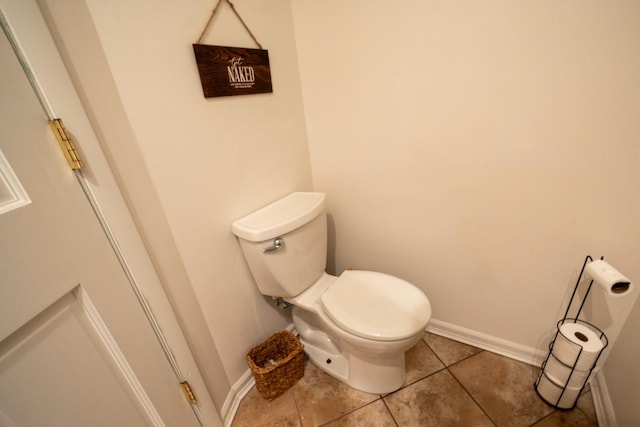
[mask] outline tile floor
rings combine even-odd
[[[426,332],[423,338],[406,356],[407,380],[403,388],[387,395],[368,394],[351,388],[336,380],[307,361],[303,378],[284,394],[270,402],[263,399],[254,387],[242,400],[231,427],[253,426],[330,427],[363,426],[398,427],[410,426],[513,427],[598,426],[590,390],[583,392],[576,408],[570,411],[557,411],[543,402],[536,393],[533,386],[539,370],[532,366],[435,335]]]

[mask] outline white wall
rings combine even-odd
[[[89,24],[97,36],[97,46],[80,38],[71,57],[77,82],[87,82],[84,93],[124,188],[158,266],[175,299],[194,297],[176,305],[187,322],[198,310],[220,356],[226,389],[246,371],[244,352],[287,321],[256,290],[229,226],[232,220],[293,190],[308,190],[312,188],[327,192],[331,219],[331,268],[339,273],[348,266],[388,272],[415,282],[429,295],[437,319],[531,347],[542,348],[585,254],[602,255],[638,283],[640,267],[636,262],[640,247],[638,180],[640,91],[638,84],[640,5],[632,1],[606,5],[593,1],[518,3],[506,1],[478,2],[352,2],[291,0],[274,0],[267,2],[234,1],[237,8],[270,54],[274,94],[203,100],[191,49],[215,2],[59,0],[56,8],[74,10],[76,2],[88,5],[91,22],[76,22],[70,29]],[[224,5],[204,43],[253,46],[249,37]],[[111,122],[103,119],[115,110],[121,114]],[[298,72],[303,76],[304,112]],[[112,137],[125,128],[125,138]],[[101,112],[105,100],[114,102]]]
[[[380,1],[292,0],[312,167],[314,189],[328,193],[328,208],[334,227],[333,248],[337,273],[348,267],[386,271],[414,282],[426,292],[433,305],[433,318],[530,347],[544,349],[567,292],[585,255],[603,256],[635,281],[640,281],[640,197],[640,123],[640,43],[640,2],[603,3],[598,1],[537,2],[415,1],[399,3]],[[625,303],[619,320],[607,321],[608,331],[615,336],[630,307]],[[619,315],[614,310],[603,317]]]
[[[205,369],[219,409],[230,388],[248,369],[244,356],[247,350],[291,321],[273,307],[272,301],[258,293],[237,243],[230,230],[232,221],[294,190],[311,190],[310,169],[290,5],[286,0],[264,2],[234,1],[235,6],[263,46],[269,50],[274,93],[247,96],[204,99],[192,49],[216,2],[206,0],[186,2],[66,0],[54,2],[48,11],[70,69],[125,192],[158,267],[202,364],[212,364],[204,351],[217,351],[222,366]],[[226,4],[222,5],[203,43],[255,47],[249,36]],[[196,333],[203,323],[216,349],[198,348],[208,338]]]
[[[206,23],[213,5],[210,1],[189,2],[173,1],[104,2],[89,0],[88,5],[118,89],[170,225],[179,251],[228,375],[234,382],[247,368],[244,356],[249,348],[286,323],[257,291],[229,225],[232,221],[295,189],[311,189],[308,153],[289,3],[285,0],[255,3],[238,1],[236,7],[261,43],[269,50],[274,90],[273,94],[211,99],[203,98],[191,46]],[[223,5],[204,43],[256,47],[228,7]]]
[[[640,408],[637,397],[640,381],[640,366],[638,362],[640,358],[640,334],[638,326],[640,325],[640,306],[637,303],[620,335],[618,345],[613,348],[603,370],[605,377],[610,400],[613,408],[618,426],[623,427],[637,426],[640,421]]]

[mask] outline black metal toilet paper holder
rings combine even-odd
[[[584,262],[563,317],[557,324],[556,331],[554,338],[549,345],[549,353],[542,364],[540,373],[534,385],[536,391],[543,401],[558,409],[569,410],[575,408],[578,398],[584,389],[592,372],[604,350],[608,345],[608,339],[604,333],[596,326],[579,318],[594,281],[590,280],[587,290],[574,318],[570,318],[569,313],[572,306],[586,266],[589,261],[593,261],[592,257],[587,255]],[[554,353],[554,347],[559,336],[561,326],[568,322],[579,323],[585,325],[598,335],[603,345],[588,370],[584,370],[581,372],[587,372],[574,401],[571,405],[561,405],[562,398],[564,397],[571,379],[574,375],[584,347],[574,342],[570,343],[576,346],[577,354],[575,361],[571,364],[563,363]],[[549,361],[552,357],[559,363],[560,363],[570,370],[567,378],[563,384],[559,384],[548,376],[545,370]],[[561,392],[554,401],[550,401],[542,395],[538,389],[541,381],[544,377]]]

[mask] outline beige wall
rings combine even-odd
[[[640,318],[640,307],[637,303],[619,337],[619,344],[613,348],[603,370],[605,375],[609,395],[615,414],[617,425],[623,427],[637,425],[640,420],[640,409],[637,398],[640,380],[640,366],[638,362],[640,358],[640,336],[639,332]]]
[[[311,189],[311,178],[290,5],[286,0],[253,3],[244,1],[233,2],[260,42],[269,50],[274,94],[204,99],[191,44],[196,41],[215,4],[210,1],[184,2],[64,0],[49,9],[43,1],[72,74],[116,172],[193,345],[219,408],[235,382],[248,370],[244,357],[248,349],[291,321],[272,306],[272,301],[258,293],[230,227],[232,221],[290,192]],[[227,5],[222,5],[203,43],[256,47]],[[205,346],[209,339],[216,347]]]
[[[175,242],[231,383],[247,370],[244,353],[286,322],[256,290],[235,238],[229,231],[233,220],[291,191],[311,188],[308,152],[289,2],[285,0],[256,3],[237,2],[236,6],[258,39],[269,50],[274,90],[272,94],[204,100],[191,46],[198,37],[214,5],[211,1],[188,2],[172,1],[105,2],[92,0],[87,2],[111,70],[172,232]],[[228,7],[223,5],[204,43],[256,47]]]
[[[86,80],[85,96],[93,108],[108,107],[94,118],[101,127],[116,170],[166,281],[186,320],[197,310],[217,350],[226,379],[223,392],[246,371],[245,350],[288,322],[257,292],[229,226],[234,219],[293,190],[308,190],[312,188],[327,193],[331,220],[331,269],[339,272],[350,266],[392,273],[417,283],[432,300],[433,318],[530,347],[542,348],[585,254],[602,255],[636,282],[640,281],[639,172],[639,43],[640,5],[631,1],[608,4],[592,1],[517,3],[496,0],[490,3],[413,1],[400,6],[389,2],[314,2],[309,0],[235,1],[237,8],[270,54],[274,94],[204,100],[190,47],[204,26],[214,2],[86,1],[97,42],[73,50],[87,59],[76,73],[76,82]],[[225,5],[204,43],[254,46]],[[600,316],[610,323],[615,322],[615,306]],[[116,111],[112,129],[103,118]],[[128,160],[128,148],[140,165]],[[108,136],[126,130],[122,139]],[[302,76],[303,108],[298,67]]]
[[[314,184],[316,190],[328,193],[328,207],[335,228],[334,251],[337,273],[349,266],[392,273],[416,283],[427,293],[433,305],[433,318],[530,347],[542,349],[585,255],[603,256],[635,281],[640,281],[640,196],[640,84],[640,3],[633,1],[605,3],[599,1],[533,2],[491,1],[412,1],[408,2],[292,0]],[[614,304],[598,317],[615,337],[633,299]]]

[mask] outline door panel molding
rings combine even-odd
[[[79,285],[55,301],[0,342],[0,381],[9,382],[15,386],[9,389],[0,389],[0,397],[5,411],[0,414],[0,425],[81,425],[107,425],[137,420],[136,425],[164,427],[165,423],[148,397],[86,291]],[[87,387],[89,381],[101,380],[101,387]],[[92,407],[94,401],[103,399],[104,403]],[[121,390],[122,394],[113,394],[112,390]],[[79,356],[83,363],[76,363]]]
[[[1,150],[0,151],[0,215],[32,203],[27,193]]]
[[[165,425],[160,415],[147,394],[109,330],[89,296],[79,284],[72,292],[83,311],[86,317],[94,329],[95,334],[100,338],[102,344],[126,381],[131,391],[136,397],[138,402],[145,412],[151,422],[157,427],[164,427]]]

